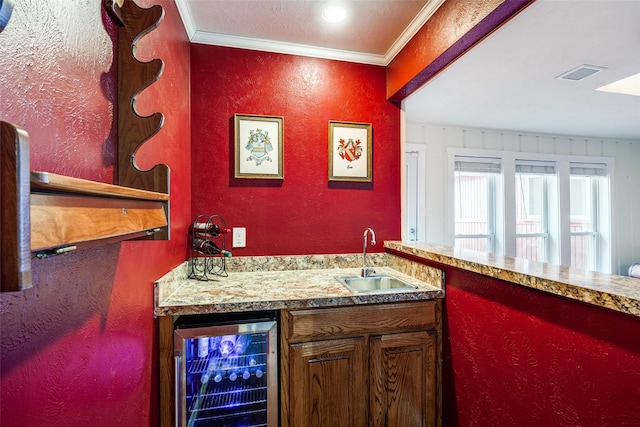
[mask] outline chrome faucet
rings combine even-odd
[[[372,228],[368,228],[364,231],[363,238],[364,239],[363,246],[363,266],[361,274],[361,277],[369,277],[372,273],[376,273],[373,267],[367,267],[366,259],[367,245],[367,233],[370,232],[371,234],[371,244],[376,246],[376,240],[375,233]]]

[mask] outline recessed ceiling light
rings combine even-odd
[[[325,20],[329,22],[339,22],[345,19],[346,15],[345,9],[339,5],[331,4],[324,8],[322,15]]]
[[[640,96],[640,73],[633,75],[628,77],[611,83],[596,89],[598,91],[630,95],[636,96]]]

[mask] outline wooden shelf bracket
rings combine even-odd
[[[155,165],[152,169],[145,171],[138,168],[135,155],[140,146],[160,130],[164,122],[164,116],[157,112],[149,116],[140,116],[135,109],[137,95],[161,76],[164,65],[162,59],[155,59],[149,62],[141,62],[135,57],[136,44],[142,37],[157,27],[164,16],[164,11],[161,6],[155,5],[147,9],[141,8],[132,0],[104,0],[105,6],[118,25],[118,173],[118,185],[169,194],[170,190],[170,171],[168,166],[164,164]],[[168,226],[160,232],[154,235],[154,239],[170,239]],[[167,217],[169,217],[169,205],[167,204]]]
[[[158,5],[145,9],[139,7],[131,0],[105,0],[105,6],[118,24],[118,119],[118,185],[165,193],[169,193],[169,169],[167,165],[160,164],[147,171],[140,170],[136,163],[135,154],[141,145],[157,133],[163,125],[164,117],[161,113],[155,113],[150,116],[140,116],[135,109],[136,98],[139,93],[158,79],[162,73],[164,65],[163,60],[157,59],[145,63],[138,60],[135,55],[136,44],[140,39],[158,26],[164,15],[164,9]]]

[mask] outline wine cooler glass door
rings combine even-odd
[[[191,427],[221,427],[260,426],[269,427],[277,425],[277,323],[273,321],[257,322],[194,328],[176,329],[174,335],[174,344],[176,361],[176,370],[180,372],[176,379],[176,389],[177,425]]]

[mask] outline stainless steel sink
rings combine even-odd
[[[336,279],[350,290],[357,293],[375,292],[413,290],[417,287],[400,279],[390,275],[384,274],[376,274],[368,277],[352,276],[337,276]]]

